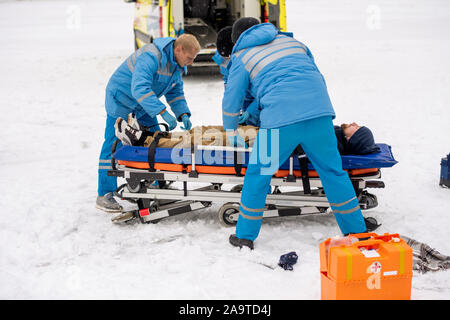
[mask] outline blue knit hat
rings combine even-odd
[[[347,144],[349,154],[367,154],[380,152],[380,148],[375,144],[374,138],[371,130],[364,126],[362,126],[352,135]]]

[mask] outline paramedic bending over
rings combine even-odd
[[[98,173],[98,196],[96,202],[96,207],[108,212],[119,212],[123,209],[115,200],[112,193],[117,187],[117,181],[116,177],[107,176],[107,171],[111,169],[111,153],[112,145],[116,138],[114,124],[119,117],[127,119],[129,114],[134,113],[138,122],[145,126],[153,126],[150,130],[157,131],[157,114],[168,124],[170,131],[177,126],[177,121],[183,123],[183,129],[189,130],[191,126],[190,118],[191,114],[185,99],[183,90],[182,71],[186,72],[186,66],[192,64],[200,49],[200,45],[194,36],[189,34],[183,34],[177,39],[169,37],[156,39],[150,44],[145,45],[130,56],[119,66],[110,79],[106,89],[106,96],[105,105],[107,116],[104,142],[100,153]],[[165,106],[159,99],[163,94],[174,115],[168,112]]]
[[[300,144],[319,175],[325,192],[342,234],[366,232],[366,227],[353,186],[347,174],[342,168],[342,162],[338,149],[332,120],[335,114],[327,92],[326,84],[314,61],[312,54],[306,46],[293,38],[291,34],[281,32],[269,23],[260,24],[255,18],[241,18],[233,24],[232,39],[235,44],[232,53],[229,73],[222,104],[223,114],[223,127],[227,130],[230,143],[236,146],[243,145],[243,140],[236,131],[239,117],[239,109],[245,97],[246,91],[249,87],[252,95],[258,99],[261,108],[260,119],[261,123],[246,172],[241,196],[240,211],[235,235],[231,235],[229,240],[232,245],[240,247],[245,246],[253,249],[253,242],[258,236],[261,226],[268,188],[273,174],[278,170],[280,164],[284,163],[296,147]],[[261,159],[261,154],[268,154],[273,166],[268,166],[265,159]],[[267,144],[267,153],[261,149]]]

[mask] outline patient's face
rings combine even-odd
[[[348,141],[352,136],[360,127],[359,125],[354,122],[350,124],[342,124],[341,127],[343,129],[344,133],[345,136]]]

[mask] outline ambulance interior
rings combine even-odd
[[[197,57],[196,62],[207,61],[211,61],[212,54],[209,49],[214,49],[218,31],[227,26],[231,26],[233,22],[241,17],[254,17],[261,20],[261,5],[259,0],[184,0],[182,1],[173,1],[173,17],[174,29],[178,32],[183,29],[186,34],[187,32],[196,36],[202,48],[202,50]]]

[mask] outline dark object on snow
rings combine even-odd
[[[278,265],[284,269],[285,270],[293,270],[293,265],[297,262],[298,258],[298,256],[295,251],[291,252],[290,252],[281,256]]]
[[[241,34],[248,29],[255,25],[259,24],[259,20],[255,18],[251,17],[244,17],[235,21],[233,25],[231,38],[234,44],[237,42]]]
[[[216,44],[217,50],[222,57],[229,57],[231,54],[234,45],[231,39],[232,30],[232,26],[227,26],[222,29],[218,32]]]
[[[243,248],[241,247],[245,246],[253,250],[253,241],[246,239],[241,239],[235,236],[237,235],[233,234],[231,236],[230,234],[229,240],[230,244],[231,244],[236,247]]]
[[[450,257],[442,254],[428,245],[415,240],[405,236],[401,235],[401,238],[406,241],[408,245],[412,248],[413,252],[413,270],[416,270],[421,273],[425,273],[429,271],[434,271],[445,270],[450,269]]]
[[[439,184],[440,186],[450,188],[450,153],[449,153],[446,158],[442,158],[441,163],[440,183]]]

